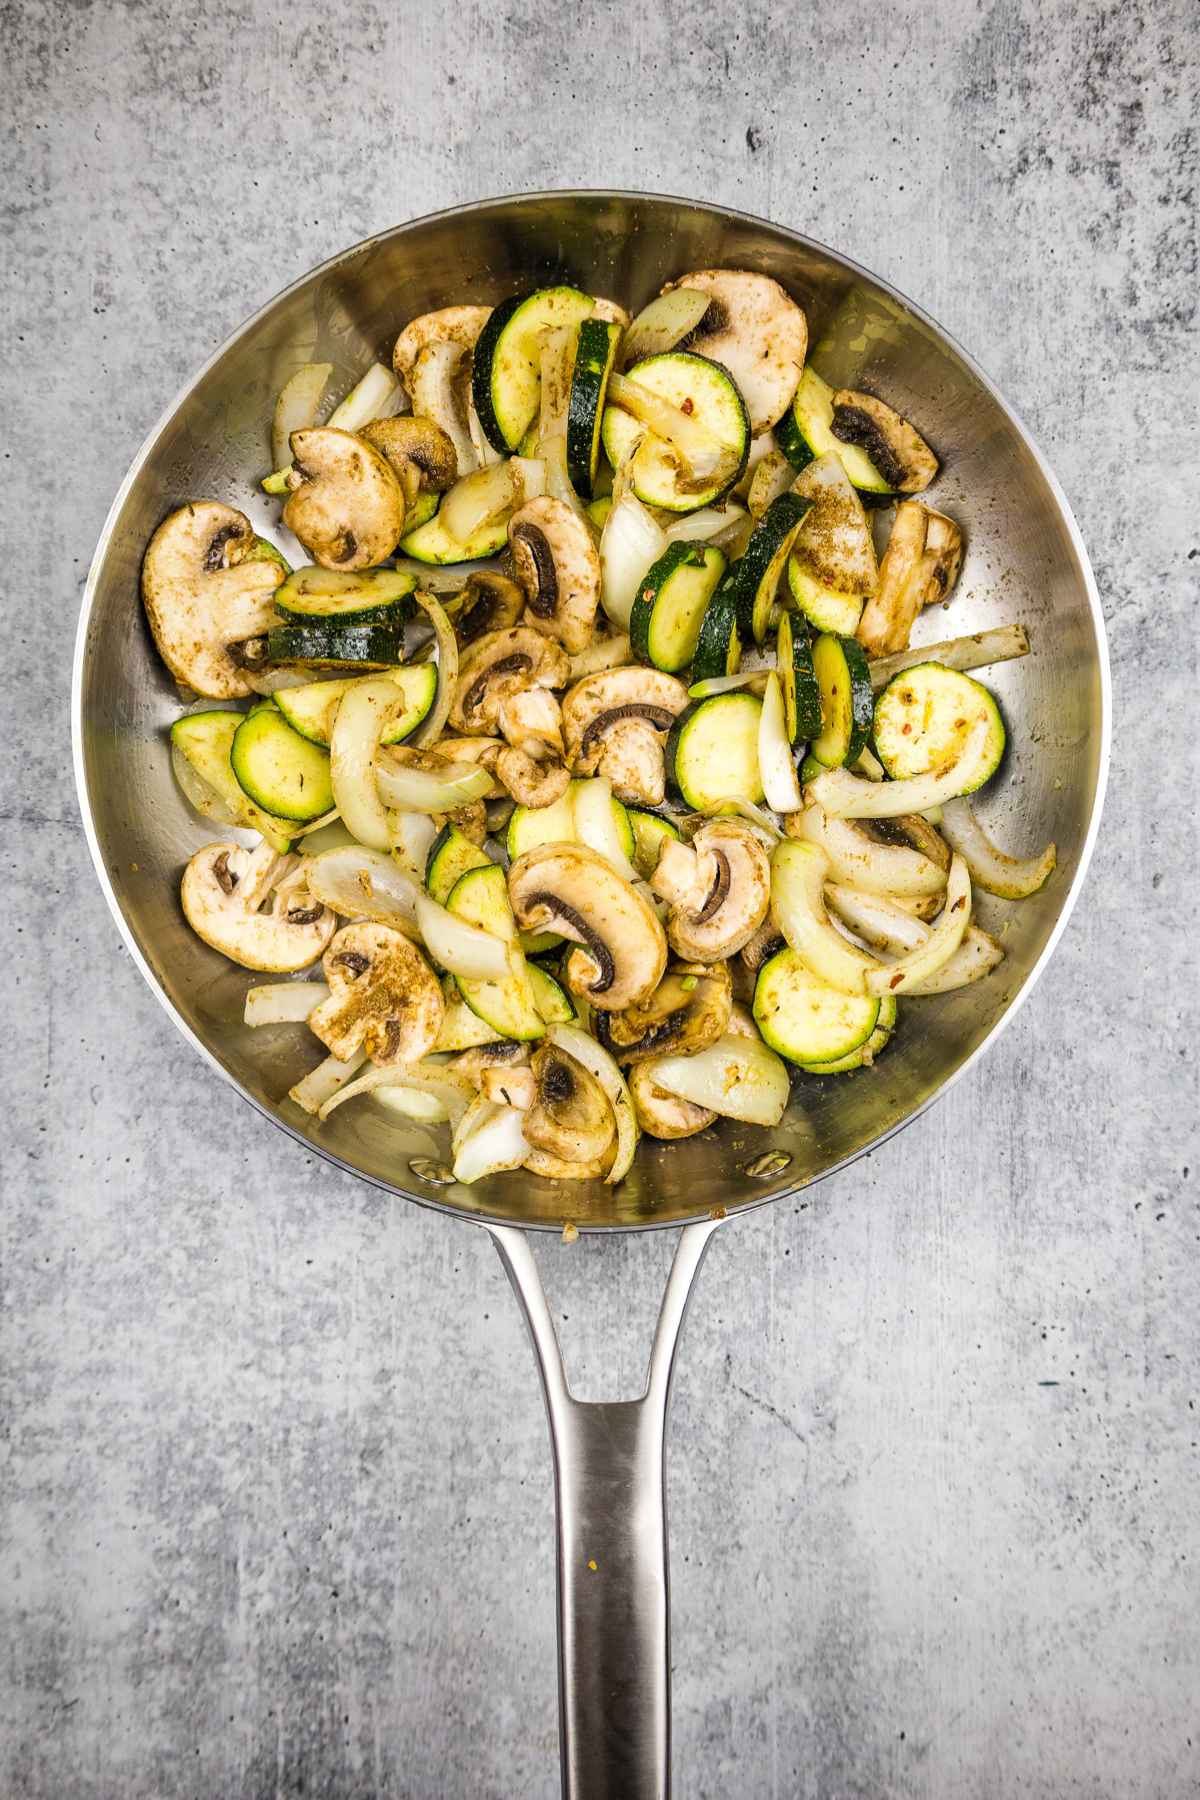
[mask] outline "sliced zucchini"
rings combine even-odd
[[[240,722],[231,743],[230,762],[236,781],[253,803],[277,817],[304,823],[332,810],[334,803],[328,752],[299,735],[275,705],[256,707]]]
[[[404,529],[407,534],[412,535],[420,527],[425,524],[437,514],[442,498],[442,492],[426,489],[419,493],[411,505],[406,505]]]
[[[457,1053],[488,1043],[501,1042],[500,1035],[482,1020],[465,1002],[459,992],[453,977],[447,976],[443,983],[444,1008],[443,1021],[433,1048],[436,1054]]]
[[[525,1042],[545,1034],[545,1023],[537,1008],[528,966],[522,957],[513,973],[500,982],[455,977],[460,991],[472,1011],[503,1036]],[[517,933],[508,897],[507,877],[500,867],[491,863],[487,868],[477,867],[462,874],[444,902],[451,913],[515,945]]]
[[[245,828],[257,830],[275,850],[284,854],[290,847],[294,833],[293,826],[256,806],[245,793],[233,772],[230,755],[234,738],[245,717],[242,713],[228,710],[212,710],[190,714],[176,720],[171,729],[172,747],[222,799]]]
[[[818,735],[822,725],[822,709],[820,691],[813,664],[812,647],[806,635],[794,627],[790,614],[785,612],[779,622],[776,643],[777,668],[783,697],[785,724],[790,744],[796,746]]]
[[[582,323],[593,311],[594,300],[573,287],[561,286],[513,296],[493,308],[475,344],[472,371],[472,400],[485,436],[493,448],[503,453],[516,451],[539,410],[541,337],[547,330]]]
[[[249,562],[254,561],[270,561],[278,565],[284,572],[285,576],[291,576],[291,566],[281,551],[269,541],[259,536],[255,536],[251,549],[244,560]]]
[[[673,822],[661,814],[637,809],[630,809],[628,815],[634,838],[633,860],[639,874],[648,879],[654,872],[665,840],[681,841],[681,833]]]
[[[443,827],[431,844],[425,870],[425,885],[431,897],[440,904],[445,905],[449,895],[461,876],[471,870],[493,866],[489,857],[453,824],[449,823]]]
[[[574,816],[574,799],[576,792],[583,784],[581,780],[573,780],[559,800],[544,808],[516,807],[509,821],[505,846],[511,862],[529,850],[544,843],[580,843]],[[627,857],[634,859],[635,840],[629,812],[621,802],[613,796],[611,804],[619,842]]]
[[[738,623],[738,605],[734,570],[729,570],[716,588],[701,622],[694,654],[691,675],[692,683],[719,678],[737,673],[741,659],[741,641]]]
[[[819,457],[832,452],[838,455],[849,478],[856,488],[872,494],[887,495],[893,491],[884,477],[860,447],[837,439],[833,434],[834,390],[810,367],[805,367],[791,405],[774,427],[777,444],[794,467],[800,470]]]
[[[314,667],[351,668],[361,671],[385,669],[400,664],[403,654],[402,634],[390,627],[371,625],[349,625],[338,622],[311,619],[306,622],[274,627],[268,633],[267,644],[269,660],[282,663],[303,663]]]
[[[771,611],[775,601],[781,577],[798,532],[813,502],[793,492],[780,494],[770,505],[752,533],[743,555],[734,568],[739,630],[744,641],[752,637],[759,645],[765,640]]]
[[[760,699],[742,689],[694,702],[678,716],[667,739],[666,754],[668,776],[687,805],[696,811],[709,812],[721,801],[733,798],[756,804],[764,799],[758,756]]]
[[[786,948],[764,962],[757,976],[752,1012],[763,1040],[781,1055],[796,1064],[828,1063],[846,1057],[866,1043],[878,1024],[881,1003],[878,997],[847,995],[827,985],[809,971],[794,951]]]
[[[888,1044],[893,1032],[897,1010],[897,1003],[893,995],[881,996],[879,1017],[875,1029],[863,1045],[841,1057],[830,1061],[801,1064],[806,1073],[824,1075],[849,1072],[872,1062]]]
[[[399,624],[406,614],[401,605],[416,586],[416,576],[411,573],[382,568],[353,572],[308,565],[290,573],[276,591],[274,601],[276,608],[288,618],[333,618],[344,624]]]
[[[294,729],[314,744],[328,746],[337,708],[345,692],[354,685],[355,678],[341,678],[280,690],[274,701]],[[437,671],[433,664],[420,664],[389,670],[389,676],[404,693],[406,702],[405,710],[383,730],[381,744],[397,743],[408,737],[429,711],[437,690]]]
[[[849,637],[853,635],[863,611],[865,601],[863,597],[848,594],[819,580],[792,555],[789,559],[787,569],[788,589],[793,603],[818,631],[826,631]]]
[[[406,740],[422,722],[432,708],[437,691],[439,678],[436,665],[430,663],[410,665],[389,671],[389,679],[402,690],[405,701],[404,709],[382,731],[379,741],[382,746],[395,744]]]
[[[684,513],[712,504],[739,480],[749,455],[750,427],[745,405],[733,379],[721,365],[691,353],[674,351],[646,359],[628,370],[628,378],[695,419],[729,455],[710,485],[690,474],[676,450],[622,408],[609,404],[603,414],[602,435],[605,451],[615,470],[626,459],[639,436],[643,440],[633,459],[631,473],[633,492],[647,505]]]
[[[630,618],[630,640],[636,658],[672,674],[689,667],[695,654],[701,624],[713,594],[727,566],[723,552],[713,546],[674,541],[649,570],[638,588]]]
[[[981,716],[990,722],[976,787],[991,777],[1003,756],[1007,734],[997,703],[987,688],[969,676],[934,662],[919,664],[893,677],[876,701],[874,719],[875,750],[889,777],[899,779],[939,772],[952,766]]]
[[[567,468],[570,479],[577,493],[586,499],[592,496],[599,464],[605,392],[621,338],[621,326],[596,318],[587,318],[580,325],[567,409]]]
[[[486,522],[464,542],[452,538],[441,523],[439,515],[435,513],[429,520],[401,539],[398,549],[400,553],[417,561],[432,565],[457,564],[493,556],[505,547],[507,540],[507,517]]]
[[[825,769],[854,764],[866,746],[871,732],[873,713],[873,697],[868,663],[860,645],[852,638],[823,634],[813,644],[812,661],[820,696],[822,727],[810,744],[810,752]]]
[[[527,968],[535,1006],[545,1024],[570,1024],[577,1018],[577,1013],[565,989],[554,977],[535,963],[530,963]]]

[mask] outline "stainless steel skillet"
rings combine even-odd
[[[983,1050],[1031,987],[1062,931],[1084,876],[1103,801],[1110,713],[1107,658],[1095,584],[1069,508],[1038,450],[978,367],[927,317],[867,272],[811,241],[742,214],[670,198],[586,191],[494,200],[406,224],[343,253],[274,299],[217,352],[152,432],[115,498],[87,582],[74,675],[74,740],[80,803],[98,876],[128,948],[177,1025],[212,1065],[264,1114],[325,1157],[398,1195],[480,1223],[491,1232],[531,1328],[550,1416],[558,1501],[560,1684],[564,1792],[578,1800],[667,1794],[670,1762],[663,1445],[671,1366],[690,1289],[717,1220],[819,1180],[917,1117]],[[729,1124],[682,1144],[642,1145],[633,1171],[617,1190],[502,1174],[470,1188],[438,1186],[419,1173],[440,1149],[430,1130],[371,1107],[345,1107],[319,1127],[280,1097],[314,1057],[291,1030],[247,1031],[242,1000],[251,978],[208,950],[186,929],[176,901],[180,866],[213,832],[192,816],[172,780],[163,737],[179,698],[152,649],[138,603],[139,560],[164,513],[188,497],[213,496],[241,506],[271,535],[275,508],[258,491],[274,394],[300,362],[321,358],[357,374],[414,314],[455,301],[493,302],[515,289],[563,279],[636,308],[682,270],[720,264],[761,269],[781,280],[805,308],[826,377],[877,389],[916,419],[944,462],[936,500],[966,524],[970,551],[958,594],[929,636],[964,632],[1019,618],[1029,626],[1034,654],[986,674],[1011,724],[1010,758],[983,810],[1003,842],[1030,847],[1054,837],[1060,866],[1045,891],[1016,908],[982,900],[983,923],[1005,926],[1006,963],[990,979],[952,995],[912,1003],[910,1023],[870,1074],[797,1083],[786,1120],[771,1134]],[[571,1395],[526,1231],[560,1227],[566,1217],[594,1231],[682,1225],[642,1396],[622,1403],[582,1404]],[[774,1173],[753,1172],[774,1149]]]

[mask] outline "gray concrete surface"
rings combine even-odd
[[[3,225],[4,871],[17,947],[7,964],[3,1238],[0,1796],[47,1800],[310,1796],[548,1797],[556,1791],[550,1478],[541,1405],[516,1310],[483,1234],[387,1203],[263,1128],[180,1041],[124,955],[92,879],[71,793],[65,689],[77,602],[99,524],[130,457],[169,395],[237,321],[286,281],[359,235],[454,201],[544,185],[646,186],[731,202],[832,242],[910,291],[981,358],[1041,437],[1079,513],[1110,617],[1118,706],[1107,825],[1084,903],[1039,991],[986,1064],[912,1131],[800,1204],[753,1217],[717,1239],[684,1340],[671,1459],[678,1793],[683,1796],[1181,1797],[1200,1786],[1195,1008],[1197,181],[1197,16],[1186,0],[779,6],[481,4],[17,4],[3,6]],[[572,1357],[599,1379],[632,1383],[667,1245],[656,1241],[548,1250],[545,1260]]]

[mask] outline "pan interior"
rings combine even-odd
[[[1105,763],[1105,663],[1090,575],[1071,519],[1036,451],[980,374],[939,331],[877,282],[820,247],[756,220],[681,201],[613,194],[554,194],[486,203],[406,225],[348,252],[281,295],[219,352],[152,435],[117,500],[98,549],[85,600],[76,679],[77,765],[97,866],[129,945],[176,1020],[259,1108],[317,1150],[402,1195],[470,1215],[525,1225],[627,1227],[667,1224],[772,1198],[831,1171],[910,1119],[968,1062],[1010,1010],[1050,945],[1085,864]],[[868,1073],[795,1081],[789,1113],[773,1133],[723,1122],[700,1138],[667,1145],[644,1139],[631,1174],[614,1192],[599,1183],[556,1184],[516,1172],[468,1187],[432,1185],[412,1171],[413,1159],[440,1158],[443,1133],[354,1102],[318,1126],[282,1096],[320,1051],[297,1027],[245,1028],[243,994],[256,979],[209,950],[185,927],[176,897],[183,863],[220,831],[193,816],[172,779],[164,734],[180,709],[179,694],[153,651],[137,595],[141,553],[162,516],[188,498],[216,497],[244,509],[268,537],[277,531],[277,508],[256,486],[269,460],[269,423],[276,392],[301,362],[327,359],[346,377],[389,355],[398,328],[419,312],[454,302],[491,303],[520,288],[564,280],[637,309],[680,272],[715,265],[757,268],[778,278],[804,306],[826,377],[877,391],[917,422],[944,464],[933,500],[965,524],[969,555],[953,603],[920,620],[915,637],[931,640],[1021,619],[1030,627],[1032,655],[983,673],[1011,727],[1006,767],[978,810],[1002,844],[1021,852],[1055,839],[1060,867],[1043,893],[1015,907],[979,896],[979,922],[1001,933],[1007,960],[993,977],[950,996],[909,1002],[888,1054]],[[788,1165],[766,1181],[746,1175],[745,1164],[774,1148],[787,1153]]]

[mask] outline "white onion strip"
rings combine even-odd
[[[384,750],[375,765],[375,776],[378,793],[387,807],[399,811],[414,811],[428,814],[452,811],[490,793],[493,785],[491,774],[479,764],[447,761],[444,768],[433,772],[395,761]]]
[[[581,780],[575,785],[572,798],[572,814],[577,840],[606,859],[621,877],[628,882],[636,881],[637,872],[624,849],[618,832],[610,782],[605,776]]]
[[[353,433],[376,419],[389,416],[394,412],[400,395],[399,384],[393,372],[381,363],[375,362],[327,418],[325,426]]]
[[[760,669],[756,670],[744,670],[734,674],[707,678],[693,684],[688,689],[689,697],[699,699],[745,688],[752,692],[761,694],[765,692],[770,670]]]
[[[375,1089],[405,1087],[437,1097],[445,1108],[449,1119],[458,1121],[466,1112],[472,1099],[473,1091],[466,1079],[441,1064],[422,1060],[411,1064],[374,1066],[359,1078],[329,1095],[320,1106],[319,1117],[323,1120],[343,1102]]]
[[[664,527],[668,542],[682,541],[718,544],[725,538],[734,535],[748,515],[745,508],[732,502],[720,508],[704,508],[683,516]]]
[[[958,950],[933,974],[909,986],[906,993],[911,997],[930,996],[959,989],[972,984],[989,973],[1004,960],[1005,952],[996,940],[983,930],[973,925],[968,930]]]
[[[330,735],[330,775],[337,809],[355,840],[372,849],[385,852],[389,847],[386,812],[376,787],[375,766],[382,730],[404,707],[404,695],[387,675],[357,681],[345,691],[338,703]]]
[[[998,897],[1013,900],[1029,897],[1043,887],[1056,866],[1057,856],[1056,845],[1051,841],[1037,857],[1015,858],[1001,851],[987,835],[966,798],[960,797],[944,804],[940,829],[952,848],[964,857],[974,885]]]
[[[851,932],[874,950],[896,957],[903,956],[928,940],[929,926],[886,896],[865,893],[839,883],[827,883],[824,892],[825,904]]]
[[[457,642],[452,626],[440,602],[430,594],[419,588],[412,593],[412,600],[426,612],[434,631],[437,649],[438,686],[433,707],[409,740],[416,747],[433,744],[441,734],[449,714],[458,678],[459,663]]]
[[[697,1054],[664,1057],[647,1063],[655,1084],[672,1094],[721,1115],[765,1127],[779,1124],[786,1107],[791,1087],[784,1062],[759,1039],[729,1032]]]
[[[272,465],[276,474],[285,472],[291,465],[290,437],[293,431],[309,428],[316,422],[324,389],[332,370],[332,363],[305,363],[291,376],[280,391],[276,403],[272,427]]]
[[[614,1185],[622,1179],[632,1164],[639,1136],[636,1112],[628,1086],[618,1066],[606,1049],[578,1027],[566,1025],[553,1025],[548,1032],[549,1040],[588,1069],[604,1090],[613,1111],[617,1132],[617,1146],[613,1163],[605,1179],[607,1184]]]
[[[453,1172],[456,1180],[467,1185],[494,1173],[520,1168],[531,1151],[524,1132],[524,1115],[516,1108],[502,1105],[493,1107],[490,1115],[461,1142],[455,1154]]]
[[[344,1061],[330,1054],[289,1091],[289,1097],[305,1111],[311,1114],[318,1114],[324,1105],[348,1082],[367,1059],[365,1052],[361,1051]]]
[[[602,578],[602,602],[607,616],[621,632],[627,632],[633,605],[639,586],[649,569],[662,554],[667,542],[665,534],[648,511],[631,491],[616,497],[601,532],[599,550]]]
[[[383,852],[355,845],[333,848],[308,859],[305,866],[308,889],[314,897],[343,917],[392,925],[415,937],[417,929],[417,900],[421,890],[417,882]]]
[[[879,968],[875,960],[846,941],[828,919],[823,894],[829,866],[826,854],[817,846],[802,842],[786,841],[778,845],[771,858],[771,914],[790,947],[811,972],[839,992],[857,996],[865,993],[868,971]]]
[[[971,885],[966,863],[960,855],[954,854],[948,875],[945,906],[926,941],[893,964],[867,974],[866,983],[868,993],[896,995],[911,992],[912,986],[936,974],[958,949],[971,922]]]
[[[249,1028],[280,1023],[304,1023],[314,1008],[329,997],[330,989],[324,982],[278,982],[248,989],[245,1000],[244,1022]]]
[[[842,768],[828,770],[816,778],[807,789],[808,796],[819,804],[829,817],[878,819],[920,812],[972,791],[980,784],[992,726],[989,717],[980,717],[974,724],[953,766],[943,771],[878,783],[858,778]]]
[[[457,917],[435,901],[422,889],[416,891],[416,919],[426,946],[434,960],[451,974],[468,979],[502,982],[512,973],[510,965],[510,946],[500,938],[463,919]]]
[[[778,676],[774,671],[768,673],[759,719],[757,749],[760,777],[767,805],[775,812],[786,813],[799,810],[802,800],[798,776],[786,728],[782,691]]]
[[[1023,624],[1013,623],[978,633],[916,646],[870,662],[869,670],[873,688],[879,690],[898,673],[922,663],[933,661],[953,670],[964,672],[1026,655],[1030,648],[1027,630]]]
[[[864,892],[909,897],[922,897],[939,893],[945,886],[945,872],[922,853],[908,846],[878,843],[857,826],[840,819],[827,818],[819,805],[810,805],[798,814],[789,815],[789,835],[820,846],[828,855],[833,879]]]
[[[688,465],[694,475],[701,478],[712,476],[730,456],[730,452],[698,418],[683,411],[635,379],[615,372],[610,375],[605,400],[628,413],[657,437],[666,441]]]

